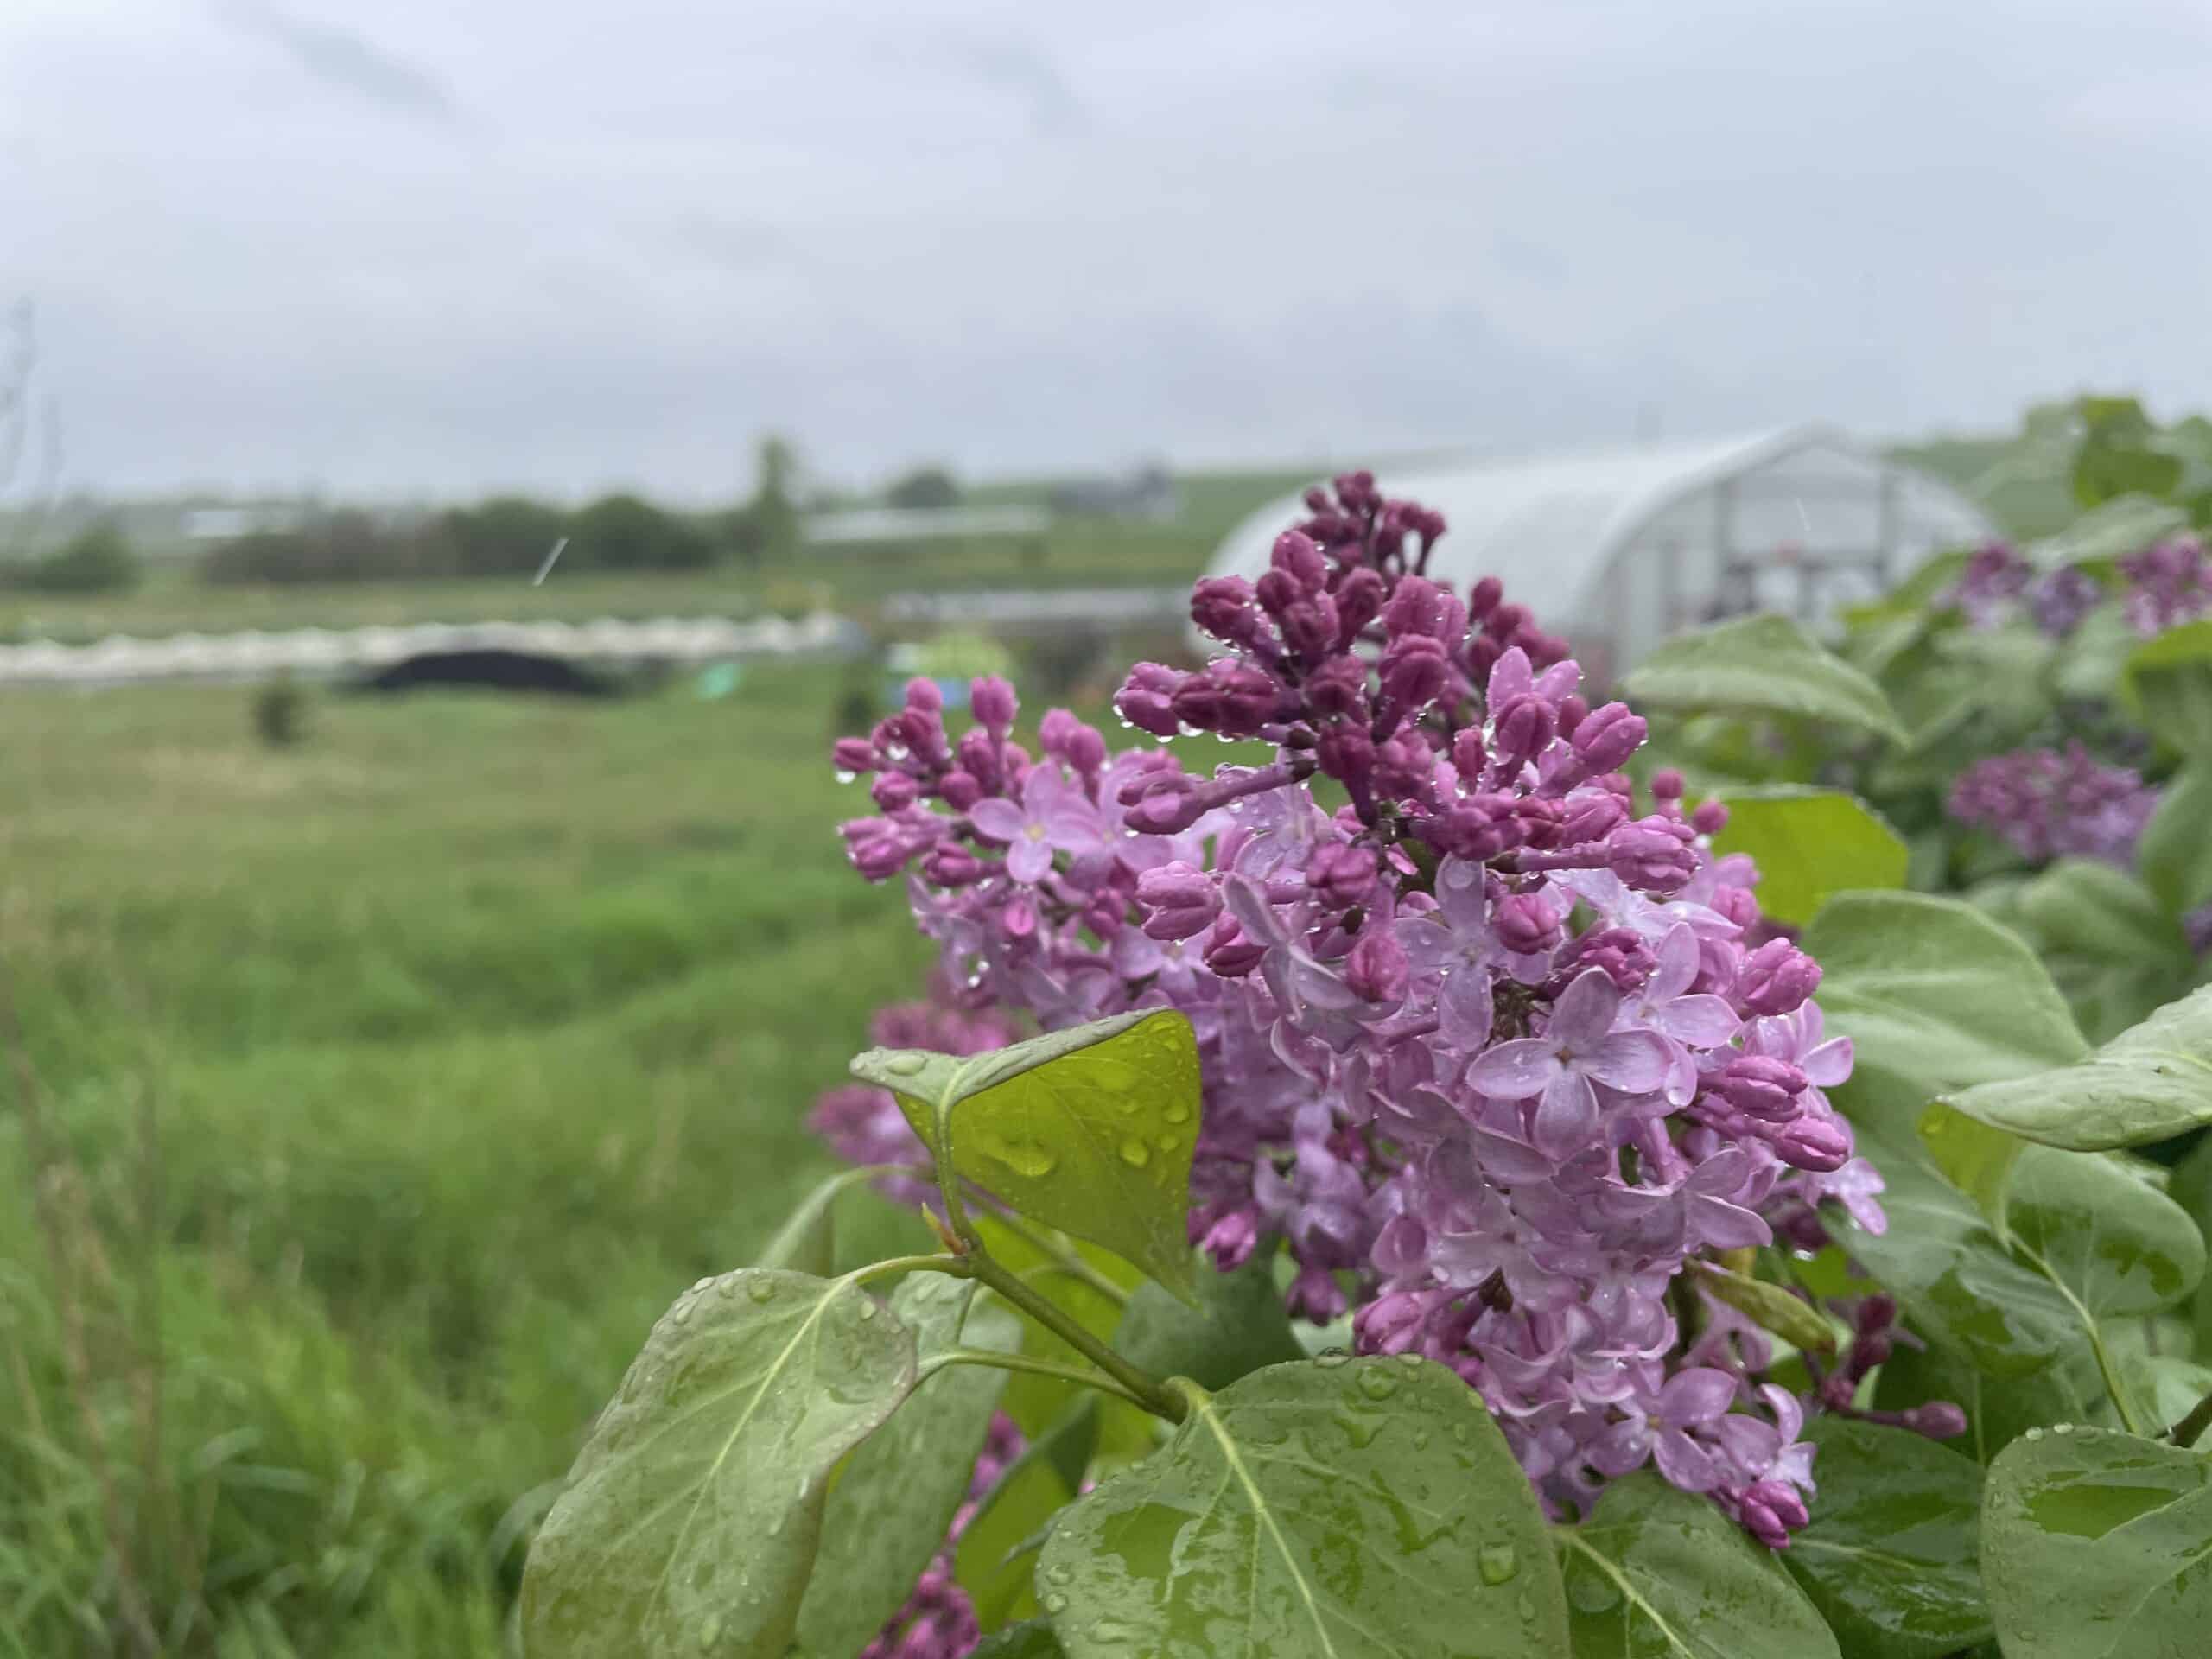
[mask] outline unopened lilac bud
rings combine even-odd
[[[836,740],[833,747],[833,763],[838,771],[855,774],[865,773],[876,769],[877,753],[874,744],[866,738],[844,737]]]
[[[1217,659],[1203,673],[1188,676],[1173,696],[1172,707],[1175,719],[1197,728],[1228,737],[1255,737],[1274,713],[1281,692],[1274,680],[1258,671]]]
[[[1134,726],[1158,737],[1173,737],[1179,728],[1173,708],[1173,697],[1187,677],[1179,671],[1156,663],[1135,664],[1114,700],[1116,711]]]
[[[1682,798],[1686,788],[1686,779],[1678,769],[1669,767],[1658,770],[1651,777],[1649,788],[1655,800],[1662,803],[1678,801]]]
[[[919,795],[919,788],[915,780],[903,772],[884,772],[876,777],[870,789],[871,798],[878,807],[887,812],[899,811],[914,804]]]
[[[1001,745],[982,728],[974,728],[964,734],[959,741],[957,752],[960,768],[969,773],[987,793],[995,792],[1006,779]]]
[[[1427,635],[1402,635],[1385,648],[1381,666],[1382,692],[1405,715],[1417,714],[1435,699],[1446,683],[1449,664],[1442,643]]]
[[[1332,842],[1319,848],[1308,862],[1306,874],[1308,886],[1334,909],[1344,909],[1364,901],[1372,892],[1380,868],[1377,858],[1371,848]]]
[[[1003,738],[1012,727],[1018,712],[1018,702],[1014,691],[1006,681],[994,675],[975,678],[970,684],[970,709],[976,718],[996,736]]]
[[[1571,794],[1565,804],[1566,810],[1560,827],[1560,845],[1580,846],[1603,840],[1626,820],[1627,808],[1617,795],[1602,788],[1584,787]]]
[[[1836,1122],[1807,1114],[1789,1123],[1770,1142],[1777,1156],[1794,1167],[1820,1173],[1832,1173],[1847,1162],[1853,1152],[1849,1133]]]
[[[1187,938],[1211,927],[1221,912],[1222,902],[1213,877],[1179,860],[1143,873],[1137,880],[1136,896],[1139,906],[1148,912],[1141,929],[1147,937],[1162,940]]]
[[[1061,757],[1080,774],[1089,777],[1097,772],[1104,765],[1107,756],[1104,739],[1096,728],[1078,721],[1067,734]]]
[[[1025,894],[1008,902],[1000,914],[1000,927],[1008,939],[1018,942],[1032,938],[1037,931],[1039,918],[1033,902]]]
[[[1745,960],[1737,982],[1737,993],[1743,1005],[1754,1015],[1777,1015],[1789,1013],[1803,1004],[1819,986],[1821,976],[1820,965],[1787,940],[1773,939],[1758,947]]]
[[[1367,731],[1357,727],[1332,727],[1320,734],[1316,748],[1316,759],[1322,772],[1343,783],[1356,797],[1366,794],[1376,765],[1376,747]]]
[[[852,842],[849,845],[849,855],[855,868],[864,878],[872,882],[887,880],[904,867],[910,855],[906,845],[895,836],[881,835]]]
[[[1593,709],[1575,728],[1572,740],[1573,748],[1587,771],[1599,773],[1618,771],[1643,744],[1647,734],[1647,722],[1618,701]],[[1653,786],[1655,795],[1659,794],[1659,784],[1655,777]],[[1679,785],[1679,772],[1673,777]]]
[[[1375,927],[1363,930],[1344,962],[1345,983],[1364,1001],[1394,1005],[1402,1001],[1409,987],[1409,965],[1406,951],[1390,928]]]
[[[1590,711],[1586,700],[1578,694],[1571,694],[1559,702],[1558,728],[1560,735],[1572,740]]]
[[[957,887],[970,885],[985,873],[986,866],[966,849],[954,842],[944,842],[932,849],[924,858],[922,867],[924,874],[931,882],[940,887]]]
[[[906,706],[910,709],[924,711],[933,714],[940,712],[943,707],[943,693],[934,680],[922,676],[908,680],[904,691]]]
[[[1203,631],[1230,644],[1248,644],[1262,631],[1262,618],[1252,583],[1239,576],[1202,577],[1193,588],[1190,610],[1193,623]]]
[[[1217,919],[1203,954],[1208,969],[1221,977],[1240,977],[1250,973],[1265,957],[1265,948],[1247,939],[1233,917],[1225,913]]]
[[[1331,1323],[1343,1313],[1349,1300],[1332,1274],[1321,1267],[1310,1265],[1301,1269],[1294,1280],[1285,1299],[1287,1308],[1294,1318],[1300,1318],[1319,1325]]]
[[[1411,1351],[1420,1341],[1429,1313],[1426,1300],[1414,1292],[1389,1292],[1360,1307],[1353,1317],[1354,1344],[1361,1353],[1394,1355]]]
[[[1771,1550],[1788,1548],[1790,1541],[1789,1529],[1772,1509],[1747,1492],[1738,1502],[1738,1518],[1745,1529],[1757,1542]]]
[[[1441,638],[1446,596],[1435,583],[1420,576],[1406,576],[1397,583],[1381,614],[1386,631],[1393,638],[1408,634],[1422,634]]]
[[[1124,820],[1128,828],[1143,834],[1177,835],[1203,817],[1207,806],[1200,795],[1202,781],[1179,771],[1146,772],[1122,787],[1119,798],[1126,810]]]
[[[1462,729],[1453,735],[1451,749],[1452,764],[1463,783],[1470,785],[1479,777],[1487,764],[1488,755],[1480,729],[1471,726]]]
[[[1468,603],[1471,617],[1478,620],[1485,619],[1497,607],[1503,597],[1503,582],[1496,575],[1485,575],[1478,581],[1470,591]]]
[[[1729,810],[1725,802],[1716,799],[1709,799],[1700,804],[1690,815],[1691,826],[1699,835],[1711,836],[1718,834],[1727,825]]]
[[[1789,1530],[1801,1529],[1809,1523],[1809,1514],[1796,1490],[1784,1481],[1763,1480],[1754,1484],[1744,1495],[1746,1501],[1758,1503]]]
[[[957,811],[965,812],[983,797],[982,787],[973,775],[963,770],[956,768],[944,775],[938,785],[940,796]]]
[[[1493,730],[1493,746],[1501,764],[1515,767],[1535,758],[1551,743],[1557,729],[1557,709],[1548,699],[1532,695],[1516,698],[1497,714]]]
[[[1958,1404],[1939,1400],[1908,1408],[1900,1414],[1904,1427],[1926,1437],[1938,1440],[1953,1439],[1966,1433],[1969,1425],[1967,1414]]]
[[[1887,1293],[1877,1292],[1867,1295],[1859,1305],[1853,1314],[1853,1328],[1859,1335],[1866,1335],[1885,1329],[1894,1324],[1897,1314],[1897,1304]]]
[[[1524,607],[1512,603],[1503,603],[1492,609],[1484,619],[1484,632],[1504,647],[1513,643],[1513,638],[1529,620],[1529,613]]]
[[[1562,935],[1562,918],[1542,896],[1534,893],[1516,893],[1501,901],[1492,918],[1493,927],[1500,942],[1509,950],[1523,956],[1548,950],[1557,945]]]
[[[1325,719],[1345,718],[1364,722],[1367,717],[1367,671],[1362,661],[1349,656],[1332,658],[1309,675],[1303,688],[1306,707],[1314,715]]]
[[[1849,1357],[1850,1369],[1863,1376],[1887,1361],[1894,1351],[1894,1343],[1886,1332],[1876,1332],[1859,1338],[1853,1344]]]
[[[1338,615],[1340,639],[1350,640],[1382,613],[1388,595],[1387,585],[1379,573],[1364,568],[1351,571],[1340,582],[1334,594]]]
[[[1214,1223],[1198,1242],[1218,1268],[1224,1272],[1232,1271],[1250,1259],[1260,1236],[1255,1215],[1249,1210],[1239,1209],[1228,1213]]]
[[[1804,1072],[1794,1064],[1769,1056],[1745,1054],[1730,1059],[1710,1086],[1713,1091],[1745,1115],[1766,1122],[1783,1122],[1796,1116],[1802,1107],[1801,1097],[1808,1083]]]
[[[1307,663],[1318,663],[1335,647],[1338,635],[1338,618],[1334,603],[1325,593],[1317,593],[1286,607],[1279,620],[1284,641],[1294,653]]]
[[[1605,840],[1609,868],[1630,887],[1650,893],[1668,893],[1687,882],[1695,871],[1697,861],[1688,827],[1654,815],[1621,826]]]
[[[1319,590],[1325,583],[1328,569],[1327,561],[1312,538],[1299,531],[1289,531],[1276,538],[1271,552],[1271,567],[1289,575],[1301,588],[1309,593]]]

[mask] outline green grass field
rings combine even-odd
[[[274,752],[255,740],[246,690],[178,689],[14,696],[0,708],[0,786],[8,793],[3,970],[36,1087],[15,1076],[0,1146],[0,1654],[474,1655],[498,1653],[526,1530],[654,1317],[696,1276],[743,1262],[825,1163],[798,1121],[815,1091],[839,1077],[875,1004],[914,991],[925,958],[896,890],[870,889],[845,869],[831,826],[861,805],[823,763],[841,680],[829,671],[756,674],[727,702],[671,695],[598,707],[493,698],[315,699],[304,745]],[[134,1605],[157,1632],[133,1642]],[[29,1140],[25,1091],[47,1133]]]

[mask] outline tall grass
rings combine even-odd
[[[744,1260],[820,1167],[798,1115],[859,1042],[867,1011],[915,985],[923,955],[896,898],[844,872],[830,826],[857,806],[823,764],[837,677],[756,674],[735,699],[582,706],[465,697],[322,702],[304,746],[271,750],[253,733],[248,690],[164,688],[0,703],[0,1033],[13,1018],[0,1109],[0,1655],[360,1656],[499,1654],[529,1529],[653,1318],[691,1278]]]

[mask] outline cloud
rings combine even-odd
[[[966,73],[987,86],[1012,96],[1026,105],[1033,130],[1043,136],[1065,132],[1084,124],[1085,113],[1084,104],[1052,56],[1026,41],[1010,38],[972,36],[947,41],[948,54]]]
[[[300,67],[319,80],[397,112],[445,122],[459,121],[462,111],[450,90],[437,76],[385,49],[359,32],[296,16],[254,0],[231,0],[219,14],[231,25],[273,43],[289,54]]]

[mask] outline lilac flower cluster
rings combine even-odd
[[[953,1516],[944,1546],[924,1572],[909,1598],[855,1659],[965,1659],[982,1635],[971,1601],[954,1578],[954,1550],[982,1500],[1023,1450],[1023,1440],[1010,1417],[995,1414],[976,1461],[965,1501]]]
[[[1983,759],[1957,777],[1947,808],[1954,820],[1995,834],[2030,861],[2040,863],[2067,855],[2100,861],[2124,868],[2133,868],[2137,843],[2159,801],[2159,792],[2131,768],[2101,763],[2078,741],[2063,749],[2028,748]]]
[[[2131,585],[2123,602],[2124,613],[2133,631],[2147,638],[2212,613],[2212,563],[2200,538],[2183,534],[2120,560],[2120,571]]]
[[[2105,596],[2102,586],[2082,570],[2069,566],[2038,576],[2032,563],[2008,544],[1996,542],[1974,551],[1957,582],[1945,592],[1939,602],[1961,612],[1971,628],[1985,631],[2006,626],[2024,609],[2037,630],[2055,640],[2069,637]]]
[[[853,863],[872,880],[906,873],[913,912],[967,1008],[1021,1011],[1050,1029],[1135,1007],[1173,1007],[1192,1020],[1201,1046],[1205,1102],[1192,1179],[1192,1234],[1224,1268],[1281,1239],[1295,1263],[1294,1311],[1321,1322],[1351,1310],[1362,1351],[1421,1353],[1452,1366],[1482,1393],[1541,1495],[1559,1514],[1584,1510],[1606,1483],[1649,1462],[1778,1548],[1805,1518],[1811,1449],[1798,1439],[1805,1403],[1761,1379],[1764,1350],[1714,1338],[1743,1321],[1685,1278],[1691,1259],[1770,1242],[1777,1220],[1816,1241],[1824,1200],[1880,1229],[1879,1181],[1825,1094],[1851,1071],[1850,1043],[1823,1033],[1815,963],[1760,918],[1750,861],[1712,853],[1723,809],[1686,806],[1680,776],[1660,772],[1643,804],[1621,770],[1645,740],[1645,722],[1618,702],[1590,707],[1566,651],[1486,578],[1463,596],[1424,573],[1442,520],[1351,475],[1307,498],[1313,518],[1280,538],[1263,576],[1201,581],[1192,614],[1227,651],[1196,672],[1140,664],[1116,699],[1126,721],[1159,737],[1199,734],[1266,742],[1273,758],[1196,772],[1163,746],[1110,752],[1102,734],[1061,709],[1045,715],[1036,756],[1014,741],[1015,697],[995,678],[975,683],[972,729],[951,737],[934,686],[915,682],[902,709],[835,750],[842,771],[869,774],[876,812],[841,827]],[[1313,795],[1317,776],[1344,802],[1332,811]]]

